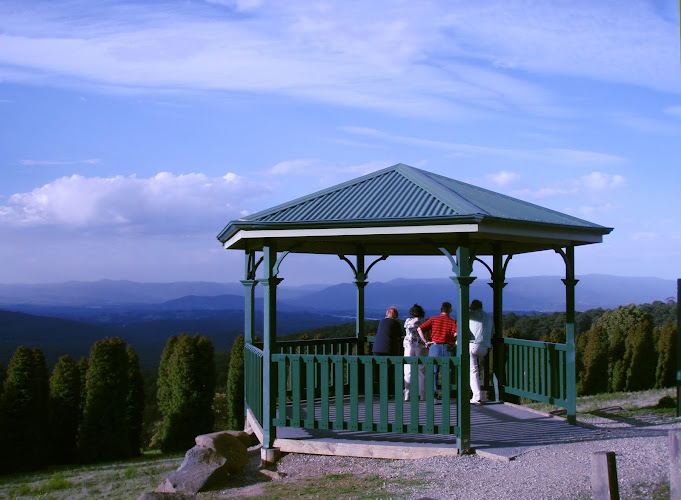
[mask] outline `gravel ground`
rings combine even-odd
[[[612,451],[616,453],[617,472],[621,499],[665,498],[669,496],[653,496],[653,487],[668,483],[669,463],[669,429],[681,429],[680,419],[631,422],[621,419],[579,418],[580,424],[592,426],[598,430],[596,439],[583,442],[543,446],[526,451],[511,461],[505,462],[473,455],[429,458],[413,460],[389,460],[290,454],[283,457],[277,464],[278,481],[286,483],[333,474],[353,473],[358,476],[378,476],[385,480],[385,492],[375,491],[373,498],[440,499],[591,499],[591,454],[596,451]],[[262,477],[255,469],[243,477],[244,482],[220,493],[221,498],[241,498],[256,497],[263,494]],[[396,489],[389,486],[398,480],[401,484],[419,481],[423,484]],[[258,463],[254,453],[253,465]],[[361,493],[352,498],[363,498]],[[335,498],[332,493],[325,498]]]

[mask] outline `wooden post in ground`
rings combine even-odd
[[[676,385],[677,405],[676,416],[681,418],[681,279],[677,279],[677,329],[675,346],[676,358]]]
[[[595,500],[619,500],[619,490],[618,485],[615,452],[598,451],[591,454],[591,480],[592,498]]]
[[[669,431],[669,441],[670,463],[669,479],[670,483],[670,498],[681,498],[681,430],[675,429]]]

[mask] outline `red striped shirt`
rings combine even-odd
[[[443,312],[439,316],[431,317],[422,324],[420,325],[420,329],[425,333],[426,331],[431,330],[430,340],[436,343],[453,343],[457,335],[457,323],[455,319],[450,318],[447,314]]]

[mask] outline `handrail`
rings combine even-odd
[[[505,378],[506,384],[504,388],[505,393],[523,397],[565,408],[567,408],[567,357],[568,349],[565,344],[560,344],[512,338],[504,338],[506,360],[505,365]]]

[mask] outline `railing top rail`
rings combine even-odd
[[[460,365],[460,358],[455,356],[443,357],[431,357],[427,356],[415,357],[406,357],[401,355],[395,356],[385,356],[342,354],[295,354],[280,353],[271,355],[274,362],[284,359],[291,359],[314,360],[328,359],[335,361],[342,359],[379,363],[386,362],[390,362],[394,364],[399,363],[403,363],[408,364],[409,359],[436,360],[440,365],[448,362],[452,365],[456,366]]]
[[[277,345],[289,345],[312,344],[329,344],[352,343],[357,342],[358,339],[355,337],[341,337],[337,338],[314,339],[292,340],[277,340]]]
[[[245,346],[246,350],[252,351],[253,352],[258,355],[263,356],[263,350],[256,346],[252,344],[248,344],[248,342]]]
[[[561,351],[567,351],[567,345],[560,343],[553,343],[530,340],[523,339],[509,338],[503,338],[504,344],[525,346],[543,349],[551,349]]]

